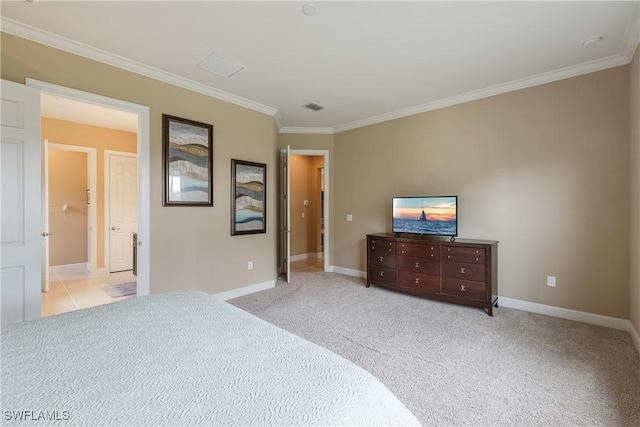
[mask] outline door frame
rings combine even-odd
[[[27,77],[25,85],[39,89],[42,93],[46,93],[83,102],[100,105],[109,108],[130,112],[138,116],[137,142],[138,164],[138,233],[137,296],[149,295],[150,291],[149,285],[150,271],[150,250],[151,245],[150,232],[150,107],[103,96],[33,79]]]
[[[324,176],[324,220],[324,241],[323,256],[324,260],[323,265],[323,271],[328,272],[332,271],[329,258],[330,248],[330,203],[331,199],[330,184],[330,175],[329,150],[301,149],[292,149],[290,151],[290,155],[303,156],[322,156],[323,158],[325,171]],[[287,149],[283,149],[280,151],[286,153]]]
[[[110,207],[111,201],[109,196],[110,194],[110,161],[112,155],[127,157],[138,157],[137,153],[125,152],[113,150],[104,150],[104,185],[103,196],[104,237],[104,265],[106,274],[110,274]],[[138,180],[140,179],[140,175],[138,172]]]
[[[97,199],[97,149],[92,147],[88,147],[64,144],[47,141],[47,148],[60,150],[87,153],[88,185],[90,200],[92,201]],[[90,225],[87,246],[89,256],[88,261],[90,268],[90,272],[92,277],[97,274],[97,211],[95,203],[88,203],[88,221]],[[44,190],[47,191],[47,200],[49,200],[48,189],[49,174],[45,178],[47,184]],[[44,261],[47,262],[46,269],[50,268],[48,264],[48,260]],[[49,160],[47,157],[46,161],[48,165]],[[45,209],[49,209],[48,205]]]

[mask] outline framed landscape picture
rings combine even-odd
[[[236,235],[266,233],[266,164],[257,163],[232,159],[231,194],[231,236]]]
[[[164,193],[163,206],[213,206],[213,126],[208,124],[193,121],[163,114],[163,165]]]

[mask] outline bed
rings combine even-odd
[[[383,384],[367,372],[338,355],[276,327],[227,303],[199,291],[180,291],[128,300],[15,325],[3,326],[1,335],[2,425],[378,425],[419,425],[417,419]]]

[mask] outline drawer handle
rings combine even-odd
[[[406,253],[404,252],[406,251],[402,250],[402,254]]]
[[[464,291],[462,292],[466,291],[466,289],[465,285],[461,285],[460,289],[462,290],[460,291]]]
[[[389,252],[392,252],[392,249],[390,247]]]
[[[429,249],[433,250],[435,248],[432,247]]]
[[[415,278],[415,284],[419,284],[419,278]]]
[[[447,248],[447,251],[450,252],[450,248]]]
[[[474,259],[477,261],[479,261],[479,258]]]
[[[463,274],[465,274],[466,273],[465,268],[466,267],[461,267],[460,269],[460,273]]]
[[[379,260],[381,261],[379,262],[384,262],[384,257],[382,256],[380,256]]]
[[[432,257],[435,255],[432,253],[431,256]]]
[[[419,268],[420,266],[419,267],[419,262],[415,262],[415,268]]]
[[[479,252],[480,251],[476,250],[475,253],[478,254]]]
[[[450,255],[448,255],[447,258],[450,259]]]
[[[380,275],[379,273],[380,277],[384,277],[384,272],[382,271],[380,271]]]

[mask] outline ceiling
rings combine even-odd
[[[331,133],[628,63],[639,41],[639,1],[539,2],[483,2],[315,1],[318,14],[309,17],[301,11],[308,2],[186,1],[72,1],[36,1],[2,2],[2,31],[30,39],[175,84],[275,116],[282,132]],[[220,77],[197,66],[214,52],[246,67],[231,78]],[[593,37],[603,37],[598,45],[584,49],[582,43]],[[311,101],[326,107],[317,113],[303,107]]]

